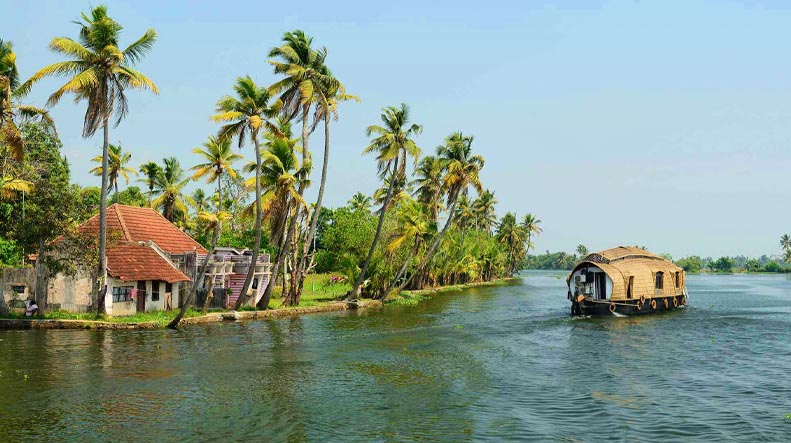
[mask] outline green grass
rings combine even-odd
[[[342,283],[330,284],[330,277],[337,274],[309,274],[306,277],[299,307],[318,306],[328,304],[333,301],[343,297],[351,288],[351,284],[347,282]],[[283,307],[280,296],[282,291],[281,286],[275,286],[272,299],[269,305],[269,309],[286,309],[289,307]]]
[[[69,320],[98,321],[103,321],[113,323],[136,323],[155,322],[164,326],[176,316],[178,310],[172,310],[168,311],[155,311],[140,313],[128,316],[118,316],[114,317],[106,316],[98,316],[93,313],[73,313],[62,311],[52,311],[48,312],[42,316],[32,317],[27,317],[23,314],[15,313],[0,317],[10,319],[46,319]],[[201,310],[189,309],[185,313],[185,318],[198,316],[202,315]]]

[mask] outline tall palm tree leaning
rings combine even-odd
[[[109,144],[109,126],[111,118],[115,117],[116,127],[129,111],[125,93],[127,89],[149,90],[158,95],[158,88],[148,77],[133,68],[152,48],[157,36],[155,29],[148,29],[143,35],[124,50],[120,50],[118,40],[123,27],[107,15],[107,8],[101,5],[91,9],[90,15],[82,14],[82,20],[77,22],[80,27],[78,41],[65,37],[55,37],[50,44],[50,49],[71,59],[47,66],[35,73],[21,88],[26,91],[36,82],[47,76],[66,76],[70,79],[49,97],[48,106],[55,106],[66,93],[74,94],[77,101],[87,100],[88,104],[84,120],[83,137],[88,139],[101,127],[103,131],[102,174],[99,225],[99,275],[102,279],[102,287],[97,300],[97,314],[106,314],[105,299],[107,286],[106,271],[106,220]]]
[[[271,97],[267,88],[258,86],[250,76],[238,78],[234,87],[237,97],[225,96],[218,101],[216,108],[217,114],[211,117],[213,121],[227,123],[218,131],[218,139],[223,140],[230,140],[237,137],[239,149],[243,147],[248,136],[254,147],[257,168],[255,176],[255,200],[256,210],[255,237],[251,265],[236,303],[233,309],[239,309],[247,300],[259,254],[261,238],[261,227],[263,216],[261,197],[260,173],[261,163],[260,135],[262,130],[267,127],[276,130],[269,120],[277,115],[282,110],[282,104],[278,99],[270,104]]]
[[[390,181],[387,194],[379,213],[379,218],[375,235],[361,270],[352,288],[347,295],[346,300],[355,300],[358,296],[372,258],[381,233],[387,209],[393,196],[393,191],[396,183],[400,182],[405,176],[405,163],[407,155],[413,157],[416,163],[421,151],[412,138],[422,132],[422,126],[415,124],[409,124],[409,107],[403,103],[398,107],[385,107],[380,117],[385,126],[373,125],[366,129],[366,136],[376,136],[364,150],[362,154],[376,153],[379,174],[384,180],[389,175]]]
[[[272,94],[280,94],[280,100],[283,104],[283,113],[290,119],[298,117],[302,124],[302,168],[308,168],[311,164],[308,140],[311,130],[309,123],[310,110],[320,97],[328,98],[322,95],[322,91],[338,89],[343,93],[342,85],[333,77],[324,63],[327,55],[326,47],[315,51],[311,46],[313,39],[301,30],[284,33],[282,38],[283,44],[270,50],[268,56],[274,60],[269,60],[275,74],[282,74],[286,76],[269,87]],[[295,282],[298,273],[295,265],[292,269],[291,289],[284,303],[288,305],[298,301],[296,286],[302,282]],[[292,217],[286,236],[287,240],[286,247],[290,241],[296,249],[294,237],[298,217]],[[288,251],[278,251],[274,270],[278,271],[283,265]],[[308,181],[304,180],[300,184],[297,192],[303,197]],[[268,283],[266,291],[271,295],[273,285]],[[311,217],[316,216],[321,208],[317,205]],[[325,146],[325,156],[329,154]],[[319,195],[323,197],[323,188]]]
[[[138,175],[138,171],[127,165],[131,159],[131,153],[123,151],[120,143],[117,145],[109,144],[108,173],[108,191],[114,188],[114,200],[118,204],[118,180],[119,176],[123,177],[128,186],[129,180],[129,174]],[[101,164],[90,170],[90,173],[99,176],[103,174],[103,169],[101,165],[102,161],[102,156],[98,155],[90,161]]]
[[[183,192],[184,187],[189,183],[190,178],[185,176],[185,172],[175,157],[170,157],[163,160],[165,166],[162,173],[157,178],[155,183],[154,194],[158,196],[152,203],[153,208],[162,211],[162,215],[168,220],[174,223],[179,220],[183,220],[188,215],[188,205],[194,205],[193,199]]]
[[[314,116],[314,127],[318,121],[324,121],[324,147],[322,169],[317,199],[312,211],[307,235],[303,243],[303,249],[301,258],[297,265],[296,273],[297,279],[295,286],[296,292],[294,299],[290,301],[295,305],[299,304],[303,288],[305,275],[308,271],[307,257],[318,226],[318,220],[321,210],[328,169],[330,142],[330,119],[338,120],[337,106],[339,102],[353,100],[360,103],[359,97],[346,93],[343,84],[333,77],[326,65],[323,67],[325,78],[319,78],[321,87],[316,92],[317,97]]]
[[[236,161],[242,159],[242,155],[232,152],[230,138],[219,139],[211,135],[201,148],[195,148],[191,151],[200,156],[203,161],[190,169],[195,172],[191,180],[196,180],[205,178],[208,183],[217,183],[218,200],[215,214],[208,214],[199,210],[199,216],[213,227],[213,231],[209,253],[215,249],[222,231],[222,222],[226,215],[223,210],[222,175],[226,174],[235,180],[238,176],[232,165]],[[213,296],[215,281],[214,275],[210,275],[207,293],[203,309],[203,313],[207,311]]]
[[[456,204],[460,195],[465,194],[471,185],[480,195],[483,189],[479,178],[479,174],[485,163],[483,156],[472,154],[473,136],[465,136],[458,131],[453,133],[445,139],[445,143],[437,148],[437,156],[442,163],[444,172],[443,181],[443,189],[447,196],[447,220],[442,230],[435,237],[426,253],[412,274],[404,280],[397,289],[398,293],[409,284],[415,275],[419,274],[431,258],[440,242],[450,226],[454,217]]]
[[[150,161],[143,164],[139,167],[139,172],[143,174],[146,177],[144,179],[140,179],[148,188],[148,206],[151,207],[152,205],[152,197],[157,178],[162,174],[162,170],[160,166],[154,162]]]

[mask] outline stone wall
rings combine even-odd
[[[64,310],[74,312],[86,312],[90,307],[91,280],[87,273],[81,272],[73,276],[68,276],[64,274],[59,274],[48,281],[48,310]],[[33,296],[40,299],[35,293],[36,287],[36,268],[29,268],[8,268],[0,270],[0,291],[6,302],[12,308],[19,308],[24,307],[24,301]],[[20,292],[14,291],[14,287],[24,287],[24,291]]]
[[[5,302],[12,308],[20,308],[24,307],[24,301],[34,295],[36,287],[36,272],[34,268],[31,267],[27,268],[8,268],[0,269],[0,293],[4,298]],[[14,287],[22,287],[25,289],[21,292],[15,292]]]

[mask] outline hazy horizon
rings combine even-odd
[[[276,80],[265,56],[287,30],[302,29],[314,38],[314,45],[329,48],[328,66],[362,102],[340,105],[340,119],[333,127],[326,205],[341,206],[358,190],[370,195],[378,186],[374,157],[360,155],[367,143],[364,128],[378,122],[381,107],[409,103],[414,121],[426,129],[417,141],[427,155],[454,129],[475,136],[474,150],[487,158],[482,178],[499,200],[498,212],[534,213],[543,221],[544,233],[535,240],[536,251],[572,251],[580,243],[595,251],[619,245],[641,245],[672,256],[779,255],[779,235],[790,231],[791,208],[785,206],[785,180],[790,166],[791,66],[784,43],[791,40],[791,4],[776,1],[666,2],[655,4],[629,1],[508,3],[500,2],[459,6],[455,2],[379,4],[365,2],[301,3],[299,8],[243,1],[228,5],[141,1],[73,2],[0,1],[0,39],[13,41],[21,78],[26,79],[42,66],[64,59],[47,48],[54,36],[76,37],[78,26],[70,22],[93,5],[107,3],[109,14],[124,26],[122,47],[153,26],[160,38],[138,68],[158,84],[161,94],[130,92],[130,116],[111,131],[111,139],[132,153],[132,166],[173,155],[187,168],[197,161],[190,151],[218,129],[209,119],[220,96],[230,93],[235,77],[248,74],[265,86]],[[101,137],[80,138],[85,104],[74,105],[67,97],[52,112],[77,184],[97,186],[100,179],[89,174],[90,159],[100,152]],[[42,105],[63,79],[48,79],[37,84],[25,102]],[[309,139],[318,179],[323,136],[320,129]]]

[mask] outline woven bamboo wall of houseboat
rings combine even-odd
[[[677,266],[671,261],[652,253],[639,248],[631,247],[619,247],[589,255],[575,267],[572,273],[581,267],[590,266],[598,267],[608,275],[613,283],[611,299],[616,300],[627,299],[628,289],[630,278],[633,278],[631,295],[631,299],[662,297],[681,295],[684,287],[685,275],[683,269]],[[662,289],[656,289],[656,276],[658,272],[663,272]],[[602,262],[601,258],[606,259],[607,263]]]

